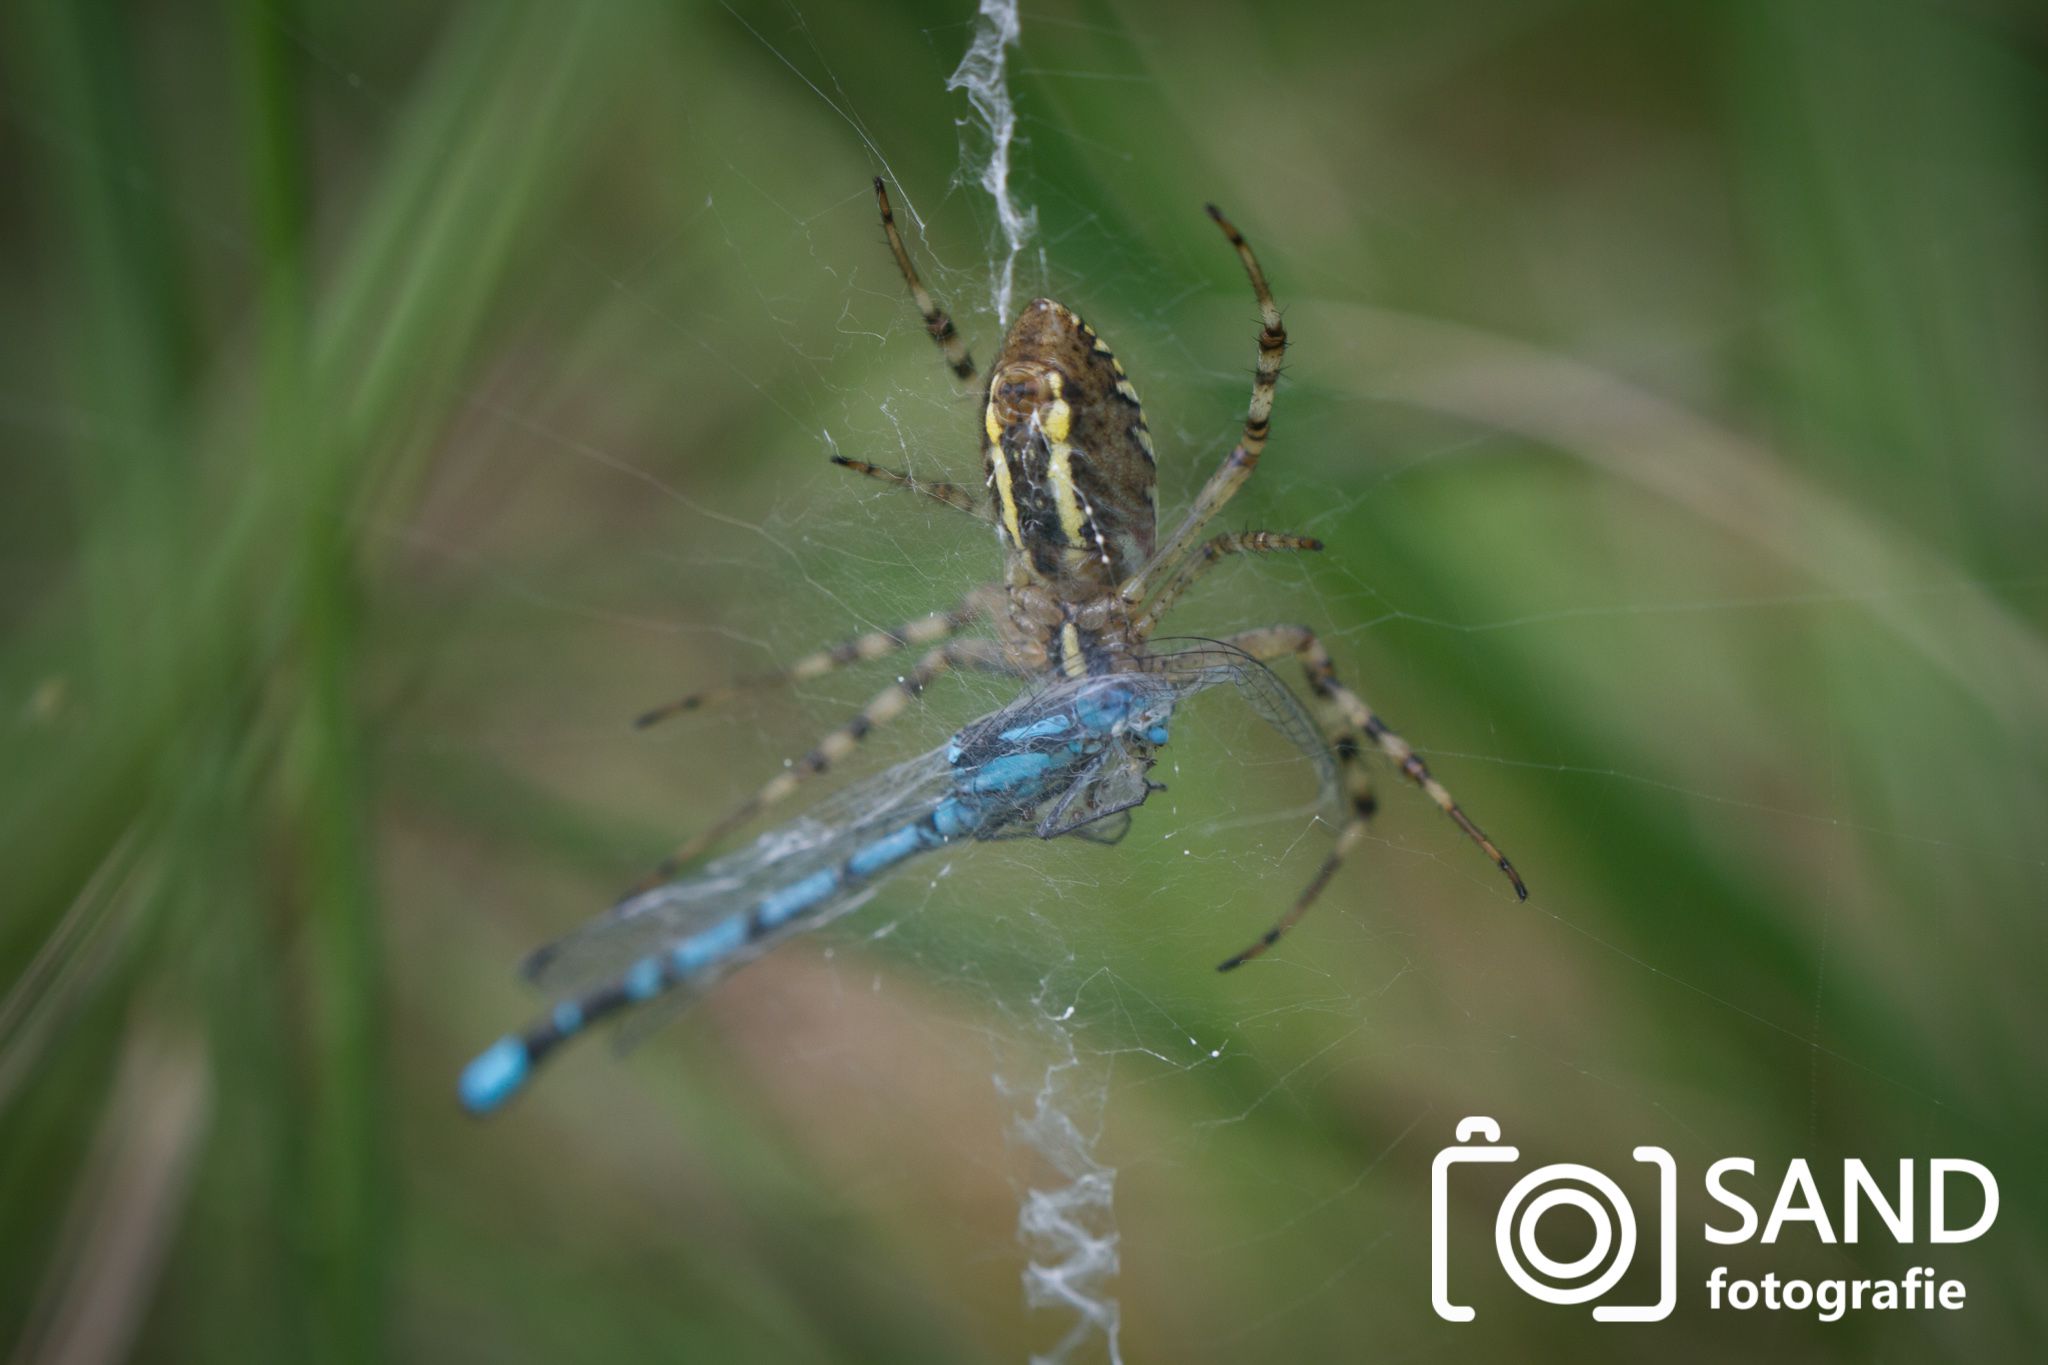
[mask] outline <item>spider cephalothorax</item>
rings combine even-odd
[[[1244,238],[1213,205],[1208,210],[1237,253],[1257,298],[1261,319],[1253,394],[1237,442],[1197,495],[1188,513],[1162,543],[1157,536],[1155,452],[1136,390],[1106,343],[1071,310],[1047,298],[1033,299],[1012,323],[983,396],[981,450],[987,494],[962,485],[921,481],[867,462],[836,456],[834,462],[993,522],[1006,559],[1004,582],[973,591],[950,611],[858,636],[795,662],[767,682],[802,679],[915,645],[930,647],[914,666],[725,819],[685,844],[655,873],[659,879],[851,752],[870,730],[900,714],[933,680],[954,669],[977,669],[1037,681],[1143,671],[1159,666],[1145,646],[1168,610],[1214,564],[1231,555],[1321,549],[1313,538],[1260,531],[1203,536],[1210,523],[1254,472],[1265,446],[1287,334],[1260,265]],[[1265,951],[1307,908],[1360,838],[1375,807],[1362,755],[1373,748],[1385,755],[1497,863],[1521,897],[1527,893],[1509,862],[1466,815],[1405,740],[1384,723],[1357,692],[1340,682],[1324,645],[1306,625],[1273,625],[1240,632],[1219,643],[1263,661],[1293,656],[1303,670],[1350,800],[1350,813],[1319,873],[1272,930],[1221,965],[1229,969]],[[924,288],[901,239],[882,180],[875,189],[887,240],[929,332],[959,380],[973,381],[976,368],[951,319]],[[692,695],[645,715],[644,723],[742,689]],[[963,632],[986,621],[995,638],[963,637]]]

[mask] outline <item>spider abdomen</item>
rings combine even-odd
[[[1137,392],[1106,343],[1073,311],[1042,297],[1028,304],[1013,323],[991,373],[985,406],[983,456],[996,519],[1014,582],[1038,581],[1080,592],[1116,588],[1147,561],[1156,544],[1156,477],[1152,444]]]

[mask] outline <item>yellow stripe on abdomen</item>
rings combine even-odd
[[[1012,474],[1007,454],[1001,443],[1002,429],[992,400],[986,410],[985,425],[991,444],[989,455],[1002,524],[1008,532],[1012,546],[1022,548],[1020,516],[1015,497]]]
[[[1081,548],[1087,520],[1080,495],[1074,481],[1072,463],[1075,449],[1061,441],[1051,444],[1048,475],[1066,544],[1070,547]]]

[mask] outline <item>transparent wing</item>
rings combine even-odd
[[[694,872],[629,898],[599,918],[530,954],[521,968],[527,979],[548,995],[566,996],[613,977],[642,957],[709,927],[752,904],[770,890],[841,862],[884,829],[917,817],[951,792],[955,775],[943,746],[840,790],[794,820],[765,833],[745,847],[713,860]],[[791,927],[812,927],[858,902],[850,895],[846,903]],[[780,936],[767,936],[735,956],[733,966],[771,945]]]
[[[1118,845],[1128,834],[1134,821],[1129,808],[1099,818],[1091,823],[1064,831],[1072,837],[1087,842],[1105,846]]]
[[[1148,753],[1141,756],[1134,748],[1119,740],[1061,788],[1048,794],[1037,806],[978,836],[985,840],[1051,839],[1068,836],[1109,846],[1120,842],[1129,831],[1132,807],[1143,804],[1152,791],[1164,789],[1144,778],[1153,762]]]
[[[670,991],[620,1037],[628,1045],[713,981],[795,933],[826,923],[865,902],[896,859],[879,864],[877,873],[854,878],[838,872],[858,854],[901,843],[905,829],[955,798],[973,805],[975,822],[950,836],[986,839],[1031,834],[1115,842],[1130,828],[1131,810],[1149,796],[1153,748],[1179,699],[1228,684],[1315,763],[1326,796],[1334,803],[1338,785],[1334,758],[1300,703],[1265,667],[1235,648],[1208,641],[1190,641],[1146,659],[1143,672],[1086,678],[1047,686],[956,732],[948,744],[840,790],[802,815],[692,873],[629,898],[588,925],[531,955],[524,970],[537,987],[559,999],[570,999],[615,980],[632,965],[751,911],[765,899],[830,870],[832,890],[765,932],[752,921],[746,940]]]
[[[1134,679],[1084,678],[1032,690],[1001,710],[962,727],[949,743],[842,789],[782,826],[684,876],[628,898],[589,924],[531,953],[521,969],[528,980],[548,995],[566,997],[611,979],[640,959],[715,925],[777,889],[842,863],[874,840],[932,811],[978,769],[956,764],[963,749],[972,750],[965,762],[992,765],[1035,745],[1060,749],[1091,695],[1115,687],[1177,688],[1141,677]],[[1044,789],[1008,808],[997,800],[975,838],[999,838],[1018,828],[1028,832],[1056,807],[1067,812],[1043,838],[1077,829],[1144,800],[1144,760],[1121,738],[1107,738],[1105,748],[1068,771],[1055,766]],[[853,886],[775,932],[761,936],[703,975],[706,983],[797,931],[817,926],[861,903],[873,888]]]
[[[1176,692],[1184,696],[1224,684],[1236,689],[1256,715],[1289,740],[1308,759],[1316,772],[1324,818],[1333,824],[1342,824],[1341,784],[1334,753],[1300,700],[1268,667],[1240,649],[1218,641],[1195,638],[1157,640],[1155,650],[1147,659],[1147,667],[1173,682]]]
[[[1131,810],[1145,801],[1155,786],[1146,777],[1154,762],[1149,754],[1120,743],[1103,756],[1103,761],[1086,779],[1071,786],[1043,810],[1034,831],[1038,838],[1050,839],[1073,833],[1096,842],[1115,843],[1128,831]],[[1118,814],[1124,818],[1113,835],[1098,826]]]
[[[654,1033],[659,1032],[733,970],[760,957],[787,938],[815,928],[859,909],[877,894],[881,884],[871,883],[834,900],[829,910],[814,913],[792,923],[776,933],[763,937],[682,985],[623,1014],[613,1026],[609,1043],[614,1054],[626,1054]]]

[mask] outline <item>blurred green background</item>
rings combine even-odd
[[[5,17],[0,462],[0,1328],[17,1359],[1020,1360],[1057,1343],[1073,1316],[1024,1304],[1018,1201],[1063,1179],[1022,1131],[1041,1090],[1077,1125],[1070,1161],[1114,1169],[1121,1349],[1130,1360],[1553,1358],[2024,1359],[2048,1328],[2043,880],[2047,821],[2048,21],[2023,0],[1477,1],[1222,7],[1033,5],[1009,54],[1017,200],[1038,214],[1018,283],[1082,309],[1133,371],[1160,441],[1163,503],[1177,510],[1230,443],[1254,354],[1255,310],[1201,203],[1224,204],[1260,251],[1295,338],[1265,465],[1229,522],[1320,535],[1323,556],[1225,568],[1175,618],[1195,633],[1303,619],[1517,861],[1535,893],[1525,907],[1419,795],[1386,779],[1374,838],[1278,952],[1227,978],[1210,966],[1269,921],[1322,854],[1300,762],[1218,696],[1189,711],[1157,797],[1120,849],[1000,846],[906,873],[859,914],[754,966],[625,1062],[579,1047],[510,1113],[478,1125],[452,1102],[459,1065],[536,1006],[511,972],[887,681],[887,665],[632,734],[644,705],[948,603],[997,564],[978,527],[832,470],[831,452],[971,480],[977,415],[934,358],[883,248],[867,182],[889,175],[918,260],[985,359],[1001,251],[969,99],[946,83],[976,31],[966,4],[35,4]],[[1626,1167],[1634,1143],[1671,1147],[1683,1170],[1682,1309],[1662,1326],[1606,1327],[1484,1281],[1487,1201],[1453,1197],[1478,1321],[1453,1328],[1428,1309],[1429,1160],[1466,1113],[1493,1114],[1528,1157]],[[1731,1247],[1735,1273],[1857,1278],[1927,1263],[1970,1287],[1963,1313],[1704,1312],[1699,1170],[1727,1154],[1813,1162],[1832,1208],[1841,1158],[1973,1157],[1998,1173],[2003,1212],[1973,1244]],[[988,682],[941,689],[851,767],[870,772],[1005,700]]]

